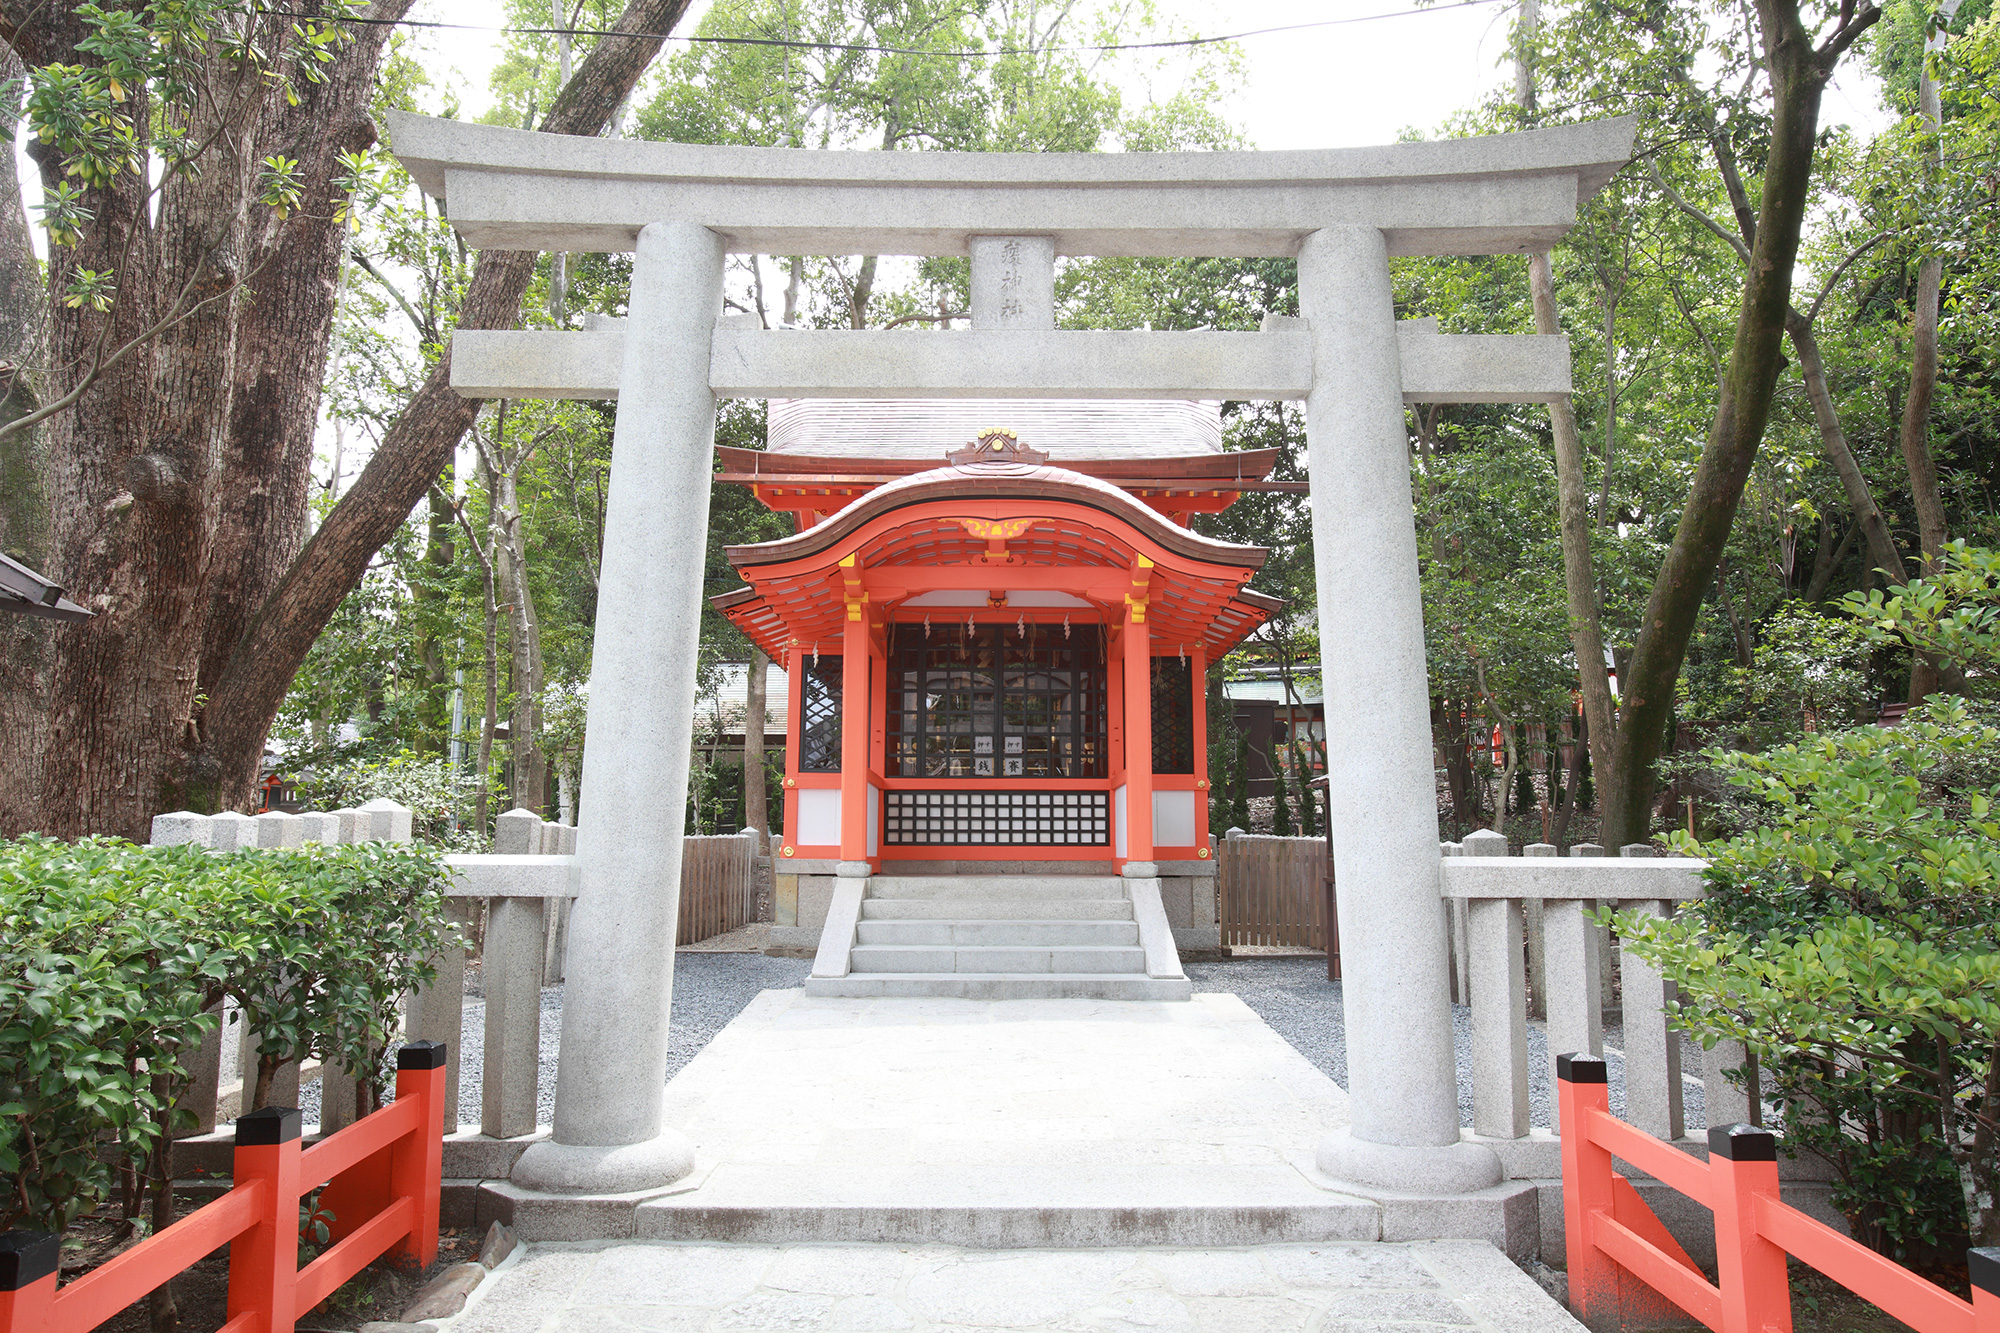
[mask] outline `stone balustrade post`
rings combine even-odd
[[[1480,898],[1467,903],[1471,985],[1471,1041],[1474,1131],[1482,1136],[1509,1139],[1522,1138],[1529,1130],[1529,1093],[1527,1059],[1526,993],[1522,941],[1523,921],[1520,901],[1509,898]],[[1461,844],[1461,855],[1475,857],[1506,857],[1508,840],[1497,832],[1482,830],[1468,835]]]
[[[1542,899],[1525,899],[1523,903],[1523,916],[1527,942],[1527,982],[1529,990],[1529,1018],[1545,1020],[1547,981],[1546,963],[1545,904]],[[1535,843],[1524,846],[1523,857],[1559,857],[1559,849],[1550,843]]]
[[[194,812],[186,810],[156,815],[151,822],[149,846],[194,845],[213,848],[214,834],[211,817]]]
[[[1703,1053],[1703,1073],[1705,1117],[1709,1124],[1745,1123],[1760,1126],[1762,1122],[1761,1098],[1754,1087],[1732,1081],[1727,1075],[1732,1071],[1746,1070],[1752,1062],[1742,1042],[1721,1041]]]
[[[339,820],[334,814],[321,812],[308,812],[297,816],[301,823],[302,841],[328,846],[337,844],[339,840],[340,825]]]
[[[1677,997],[1676,985],[1634,954],[1621,952],[1621,960],[1627,1121],[1647,1132],[1668,1140],[1680,1138],[1684,1132],[1681,1046],[1679,1033],[1668,1022],[1668,1008]],[[1674,903],[1666,901],[1633,901],[1621,905],[1636,914],[1663,918],[1672,915]]]
[[[232,811],[225,811],[210,817],[211,831],[211,845],[218,853],[253,848],[257,845],[256,823],[251,817]]]
[[[284,811],[267,811],[251,818],[255,826],[256,846],[263,849],[283,850],[300,848],[304,841],[304,824],[299,816]]]
[[[481,970],[486,993],[484,1056],[487,1072],[482,1084],[481,1133],[503,1139],[529,1133],[535,1129],[540,1040],[541,995],[545,950],[545,901],[539,898],[497,897],[490,901]],[[495,855],[540,855],[543,821],[531,810],[516,808],[496,817],[492,848]]]

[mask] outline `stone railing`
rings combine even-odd
[[[536,1130],[540,1048],[541,991],[562,979],[568,912],[576,893],[576,828],[542,820],[530,810],[516,809],[496,818],[493,853],[450,855],[445,860],[456,876],[451,908],[469,932],[483,907],[486,917],[479,963],[484,1000],[479,1129],[487,1138],[514,1139]],[[465,950],[451,949],[437,959],[437,980],[410,998],[406,1026],[414,1039],[443,1040],[434,1034],[449,1032],[456,1041],[463,1025]],[[456,1118],[458,1071],[454,1069],[448,1101]]]
[[[184,811],[156,815],[152,821],[149,842],[153,846],[196,845],[220,852],[254,849],[297,849],[309,842],[328,844],[374,841],[409,842],[412,837],[412,811],[396,802],[383,799],[329,812],[300,814],[272,811],[252,817],[233,812],[210,815]],[[240,1112],[244,1099],[244,1077],[224,1082],[222,1053],[229,1013],[191,1060],[192,1082],[181,1103],[193,1116],[195,1134],[208,1134]],[[317,1061],[287,1063],[277,1071],[272,1094],[273,1104],[297,1105],[300,1082],[320,1078],[323,1128],[330,1131],[354,1120],[353,1081],[343,1071],[322,1069]],[[247,1028],[240,1028],[238,1071],[254,1070],[258,1051]],[[458,1044],[458,1033],[450,1035],[454,1050]]]
[[[1702,897],[1704,861],[1654,857],[1651,848],[1636,844],[1607,859],[1604,849],[1583,844],[1563,859],[1550,844],[1529,845],[1521,857],[1508,857],[1505,838],[1483,831],[1442,848],[1441,882],[1450,913],[1455,997],[1471,1007],[1473,1133],[1485,1139],[1518,1140],[1530,1137],[1528,1021],[1532,997],[1546,1022],[1546,1059],[1570,1052],[1604,1055],[1603,1012],[1610,999],[1609,933],[1585,915],[1599,905],[1669,916],[1678,903]],[[1667,1007],[1674,997],[1672,984],[1629,953],[1619,959],[1619,993],[1623,1030],[1625,1120],[1662,1139],[1678,1140],[1684,1135],[1684,1078],[1680,1037],[1668,1024]],[[1727,1081],[1723,1071],[1742,1065],[1742,1051],[1726,1043],[1707,1053],[1701,1075],[1709,1124],[1751,1119],[1743,1090]]]
[[[493,854],[446,856],[455,881],[447,906],[453,920],[470,939],[484,922],[481,970],[486,998],[481,1085],[481,1134],[509,1139],[535,1132],[541,989],[560,980],[568,903],[574,896],[576,828],[542,820],[530,810],[513,810],[497,817]],[[308,842],[411,841],[412,812],[392,801],[377,800],[357,808],[323,813],[201,814],[182,811],[154,818],[152,845],[197,844],[217,851],[300,848]],[[462,1038],[467,950],[461,943],[437,956],[435,982],[405,999],[405,1039],[447,1042],[451,1051],[441,1129],[457,1134],[461,1061],[468,1058]],[[238,1113],[243,1101],[241,1081],[223,1082],[220,1031],[196,1058],[194,1084],[183,1103],[193,1112],[196,1134],[207,1134]],[[299,1087],[317,1074],[321,1083],[321,1129],[327,1132],[352,1120],[352,1080],[344,1073],[309,1062],[280,1069],[272,1100],[296,1105]],[[246,1031],[238,1069],[254,1068],[257,1053]]]

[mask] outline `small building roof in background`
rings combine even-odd
[[[748,663],[739,661],[718,663],[719,680],[715,692],[701,700],[698,706],[701,716],[707,718],[719,715],[723,719],[725,732],[740,732],[747,707]],[[783,735],[787,730],[789,702],[789,682],[785,670],[774,662],[769,666],[766,682],[766,736]]]
[[[1060,464],[1071,459],[1158,458],[1222,453],[1220,404],[1185,400],[1078,400],[984,399],[897,400],[857,399],[770,399],[768,406],[767,448],[771,453],[839,457],[939,459],[996,426],[1009,429]]]
[[[1315,662],[1295,667],[1291,675],[1296,697],[1288,701],[1282,674],[1277,667],[1259,666],[1247,668],[1227,680],[1224,685],[1224,696],[1232,701],[1267,702],[1276,704],[1319,705],[1323,700],[1323,687],[1319,665]]]
[[[22,564],[4,555],[0,555],[0,610],[63,621],[79,621],[91,618],[95,614],[65,597],[63,589]]]

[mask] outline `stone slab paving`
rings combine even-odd
[[[1579,1333],[1583,1327],[1492,1245],[1475,1241],[1434,1241],[1407,1244],[1291,1245],[1211,1249],[968,1250],[936,1245],[724,1245],[645,1243],[533,1246],[483,1284],[463,1314],[439,1324],[443,1333],[902,1333],[1044,1330],[1079,1333],[1474,1333]]]
[[[668,1085],[666,1118],[698,1145],[693,1187],[641,1205],[635,1235],[680,1239],[727,1237],[770,1241],[919,1239],[994,1246],[1023,1243],[1087,1244],[1178,1235],[1206,1242],[1374,1237],[1373,1207],[1315,1184],[1304,1170],[1321,1135],[1347,1121],[1346,1095],[1232,994],[1203,995],[1190,1002],[815,998],[793,990],[761,994]],[[1174,1233],[1175,1220],[1218,1209],[1244,1211],[1235,1230]],[[1104,1226],[1151,1209],[1158,1223],[1119,1233]],[[1066,1230],[1048,1228],[1051,1209],[1067,1210]]]

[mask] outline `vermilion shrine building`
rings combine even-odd
[[[1267,552],[1205,538],[1190,528],[1193,514],[1219,511],[1265,479],[1275,451],[1222,453],[1213,409],[1190,403],[1124,403],[1108,423],[1059,403],[978,404],[998,418],[1036,420],[1033,435],[995,426],[949,450],[938,446],[970,412],[908,410],[884,442],[880,414],[841,404],[783,402],[772,405],[773,452],[721,449],[724,474],[798,521],[798,535],[727,552],[748,586],[714,603],[788,671],[790,699],[783,862],[1076,862],[1075,870],[1209,858],[1203,672],[1262,622],[1277,602],[1246,587]]]

